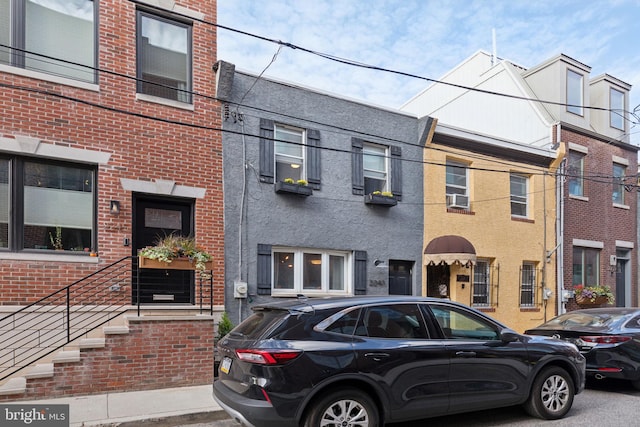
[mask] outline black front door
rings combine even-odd
[[[412,274],[413,262],[407,261],[389,260],[389,295],[412,295]]]
[[[158,239],[171,234],[177,234],[187,236],[193,234],[193,202],[188,200],[153,198],[144,196],[135,196],[134,201],[134,232],[132,239],[133,255],[137,255],[139,249],[153,245]],[[140,287],[140,302],[161,304],[194,303],[194,272],[184,270],[140,269],[134,278],[133,295],[133,303],[137,304],[138,283]]]
[[[427,296],[430,297],[446,298],[450,297],[449,287],[450,275],[450,269],[448,265],[444,264],[438,265],[427,265]]]

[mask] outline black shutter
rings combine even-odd
[[[391,181],[391,191],[397,200],[402,200],[402,152],[401,147],[395,146],[391,146],[390,149],[391,159],[390,157]]]
[[[321,186],[321,175],[320,152],[320,134],[319,130],[311,129],[307,129],[307,180],[309,185],[315,190],[319,190]]]
[[[367,251],[354,251],[354,295],[365,295],[367,290]]]
[[[274,121],[261,118],[260,123],[259,157],[260,179],[261,182],[270,183],[274,183],[274,140],[273,142],[274,134]]]
[[[258,244],[257,253],[257,295],[271,295],[271,270],[272,246],[267,244]]]
[[[352,193],[355,195],[364,195],[364,182],[363,159],[363,140],[356,138],[352,138]]]

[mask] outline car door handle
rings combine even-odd
[[[386,353],[366,353],[364,357],[371,358],[375,361],[378,362],[386,358],[390,357],[390,354]]]
[[[471,358],[476,356],[476,352],[470,351],[459,351],[455,353],[455,356],[458,357]]]

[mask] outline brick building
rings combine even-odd
[[[145,309],[164,309],[163,313],[189,314],[203,302],[212,313],[223,308],[224,242],[222,180],[222,151],[218,107],[213,94],[215,74],[212,68],[216,60],[216,1],[88,0],[66,1],[13,0],[0,2],[0,16],[6,20],[0,28],[0,172],[0,319],[93,273],[124,261],[131,269],[120,282],[108,286],[113,295],[122,295],[129,308],[139,301]],[[171,232],[192,236],[213,255],[212,287],[199,286],[192,271],[147,271],[137,274],[135,258],[138,249]],[[209,382],[210,374],[191,381]],[[2,333],[12,327],[0,322]],[[3,365],[11,362],[0,356]]]

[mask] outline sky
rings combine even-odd
[[[219,25],[335,57],[436,80],[479,50],[493,52],[493,31],[497,56],[527,68],[535,66],[562,53],[591,67],[591,78],[606,73],[633,86],[630,98],[630,111],[640,104],[640,35],[637,30],[640,19],[640,0],[313,0],[219,0],[217,21]],[[359,68],[237,32],[218,28],[218,59],[233,63],[238,69],[274,78],[391,108],[398,108],[432,83],[426,80],[382,71]],[[640,146],[640,124],[631,129],[632,143]]]

